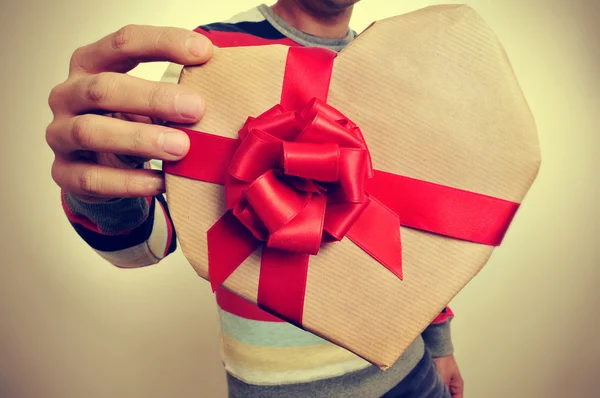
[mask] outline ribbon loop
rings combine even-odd
[[[367,155],[366,150],[342,148],[340,160],[340,187],[342,191],[344,201],[355,203],[360,203],[364,201],[365,193],[365,182],[367,170]]]
[[[281,140],[269,135],[263,131],[254,129],[245,136],[233,157],[229,168],[229,172],[233,177],[246,182],[250,182],[269,170],[278,167],[281,154]]]
[[[315,255],[317,254],[322,241],[323,225],[326,209],[326,198],[322,195],[318,194],[314,194],[311,199],[300,213],[296,217],[283,227],[271,235],[267,243],[267,247],[272,248],[280,249],[291,252]]]
[[[246,199],[243,198],[237,202],[233,208],[233,215],[245,226],[247,230],[251,232],[253,236],[261,241],[267,240],[270,233],[256,212],[251,207]]]
[[[238,133],[240,143],[232,157],[225,182],[227,206],[233,209],[233,215],[258,239],[266,243],[266,247],[290,252],[315,255],[324,241],[324,227],[328,227],[328,239],[342,240],[367,204],[364,187],[369,170],[367,147],[355,124],[334,108],[317,98],[313,98],[300,110],[287,110],[279,104],[272,107],[255,118],[249,117]],[[333,206],[330,215],[329,206]]]
[[[340,149],[337,144],[320,144],[296,142],[287,142],[283,144],[283,168],[286,175],[296,176],[308,179],[312,179],[323,182],[334,182],[338,180],[339,176]]]
[[[301,130],[300,126],[301,122],[299,119],[298,114],[294,112],[287,112],[277,106],[273,111],[265,113],[265,116],[260,116],[252,121],[247,126],[248,131],[261,130],[283,141],[293,141],[300,132]]]
[[[352,134],[349,129],[345,128],[334,120],[328,118],[323,114],[317,113],[314,118],[306,122],[306,126],[299,135],[296,140],[300,142],[327,143],[335,143],[342,147],[351,148],[360,148],[362,143],[355,137]]]
[[[243,193],[244,197],[270,233],[274,233],[299,214],[306,205],[309,199],[308,194],[296,190],[280,178],[272,170],[267,172],[253,182]]]

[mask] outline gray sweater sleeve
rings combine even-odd
[[[176,235],[165,198],[161,194],[154,197],[126,198],[116,199],[101,203],[88,203],[67,192],[62,192],[62,199],[63,207],[68,219],[80,237],[103,258],[115,266],[126,268],[133,268],[155,264],[171,253],[176,250]],[[144,167],[151,167],[148,162]]]
[[[94,204],[87,203],[70,194],[65,191],[64,196],[65,205],[71,213],[87,218],[95,226],[101,234],[112,235],[120,234],[124,231],[135,229],[145,222],[149,214],[150,205],[147,198],[136,198],[118,199],[107,202]]]
[[[433,358],[437,358],[452,355],[454,352],[454,348],[451,337],[451,329],[450,324],[451,320],[446,321],[446,322],[438,324],[432,324],[428,326],[422,334],[422,336],[426,346],[430,352]]]

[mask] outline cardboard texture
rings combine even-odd
[[[473,9],[466,6],[442,5],[375,22],[335,59],[328,101],[357,124],[363,132],[376,169],[521,203],[538,172],[540,157],[536,129],[533,118],[503,48],[491,30]],[[310,261],[304,311],[304,328],[351,351],[383,369],[389,368],[460,290],[480,271],[495,247],[453,239],[403,227],[401,231],[404,279],[400,280],[348,239],[326,245]],[[248,116],[257,116],[280,101],[287,47],[277,46],[216,49],[213,59],[205,65],[184,68],[179,83],[194,88],[205,97],[208,106],[205,118],[195,126],[181,126],[234,139]],[[200,276],[208,280],[206,232],[225,213],[224,187],[167,174],[166,181],[169,206],[183,253]],[[261,251],[259,248],[224,282],[224,287],[256,304]]]

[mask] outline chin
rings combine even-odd
[[[321,0],[326,6],[332,9],[341,9],[349,7],[361,0]]]
[[[313,11],[316,14],[328,15],[331,14],[336,14],[345,10],[352,6],[360,0],[298,0],[305,8],[305,9]]]

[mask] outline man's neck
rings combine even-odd
[[[350,20],[352,12],[352,5],[341,10],[333,12],[325,13],[321,10],[313,10],[305,6],[299,0],[279,0],[272,7],[273,11],[279,15],[282,19],[292,26],[301,31],[308,34],[324,38],[340,39],[346,37],[348,33]]]

